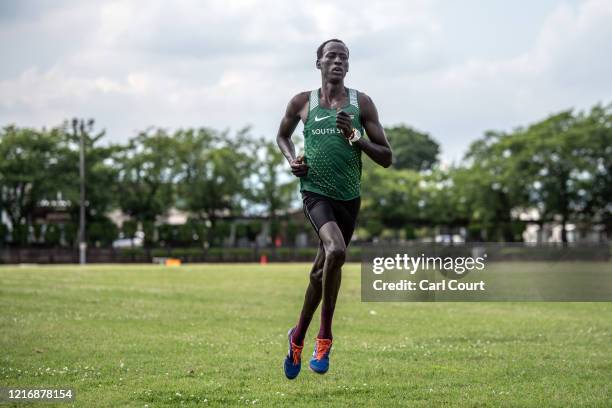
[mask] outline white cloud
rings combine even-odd
[[[393,83],[393,89],[404,89],[408,94],[424,97],[420,101],[416,98],[409,100],[412,104],[404,109],[414,117],[421,128],[431,131],[443,141],[443,147],[452,153],[448,156],[457,159],[469,141],[477,137],[486,129],[508,129],[540,119],[549,113],[573,107],[586,108],[598,102],[611,102],[612,95],[612,44],[609,40],[612,36],[612,3],[603,1],[588,1],[575,8],[562,4],[554,10],[544,23],[532,47],[521,54],[507,59],[468,59],[463,62],[399,79]],[[402,113],[393,107],[401,105],[400,98],[396,95],[387,106],[388,112],[401,121]],[[381,95],[385,82],[379,84]]]
[[[194,1],[160,2],[54,3],[0,11],[2,20],[0,52],[10,57],[0,69],[0,122],[39,126],[56,124],[75,115],[96,117],[98,125],[107,128],[109,140],[123,140],[150,125],[169,127],[205,125],[220,128],[254,125],[254,133],[273,136],[287,100],[296,92],[317,86],[321,80],[314,66],[316,45],[328,37],[344,38],[351,50],[351,70],[346,84],[364,90],[374,98],[384,124],[405,122],[431,132],[442,143],[446,159],[457,159],[471,141],[488,128],[506,129],[540,118],[550,112],[574,106],[587,107],[599,101],[609,101],[612,94],[612,55],[611,2],[594,0],[582,2],[577,7],[562,2],[549,10],[535,38],[515,55],[502,58],[470,53],[478,45],[465,42],[461,50],[454,49],[462,32],[451,29],[440,1],[349,2],[215,1]],[[452,17],[459,19],[484,10],[480,8]]]

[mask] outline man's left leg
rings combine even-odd
[[[341,281],[341,269],[346,257],[346,249],[351,240],[361,203],[360,197],[352,200],[340,202],[336,201],[332,202],[333,212],[336,222],[330,222],[323,225],[318,233],[326,251],[326,258],[323,270],[323,288],[320,329],[316,341],[315,353],[310,362],[310,367],[313,371],[323,374],[329,369],[329,356],[333,337],[332,332],[332,322]]]
[[[320,237],[323,243],[325,238],[331,244],[327,246],[341,250],[341,262],[336,261],[337,265],[337,271],[332,268],[323,268],[323,300],[321,314],[321,323],[318,338],[328,339],[332,339],[332,324],[333,316],[341,282],[341,268],[344,263],[347,248],[351,240],[355,227],[361,201],[357,198],[349,201],[342,202],[336,201],[332,203],[333,214],[336,222],[331,225],[324,224],[325,229],[322,237],[320,232]]]
[[[344,263],[346,256],[346,246],[340,229],[336,222],[330,222],[321,227],[320,234],[325,250],[326,257],[323,268],[322,285],[322,301],[320,329],[317,337],[321,339],[333,339],[332,332],[332,321],[338,294],[341,282],[341,268]]]
[[[336,222],[328,222],[320,228],[319,235],[325,250],[325,260],[323,268],[322,290],[321,323],[319,333],[316,340],[315,350],[309,364],[311,369],[317,373],[324,374],[329,369],[329,354],[331,350],[332,340],[332,333],[331,329],[333,316],[341,281],[341,268],[345,261],[346,247],[342,233]]]

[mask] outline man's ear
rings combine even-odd
[[[321,63],[319,59],[317,59],[316,62],[316,67],[317,69],[321,69]]]

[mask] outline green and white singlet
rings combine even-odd
[[[336,126],[336,110],[324,108],[319,105],[320,89],[311,91],[307,119],[304,126],[305,161],[308,166],[308,174],[300,179],[300,190],[314,192],[338,200],[351,200],[360,196],[360,183],[362,167],[361,156],[361,149],[355,144],[351,145],[341,132]],[[363,128],[361,124],[358,102],[358,92],[354,89],[348,89],[348,104],[341,108],[352,117],[352,126],[364,134]]]

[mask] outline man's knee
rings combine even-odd
[[[326,259],[335,265],[341,265],[345,262],[346,256],[346,246],[343,244],[333,244],[326,248]]]
[[[323,272],[323,268],[315,268],[317,269],[312,270],[310,274],[310,280],[313,285],[318,285],[322,283]]]

